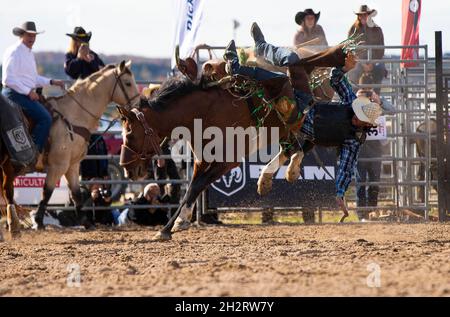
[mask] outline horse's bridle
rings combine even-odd
[[[155,154],[162,155],[162,150],[159,143],[160,142],[160,138],[148,124],[143,113],[134,107],[131,111],[135,114],[138,120],[143,126],[145,134],[141,153],[140,154],[123,143],[121,147],[120,164],[121,167],[125,167],[137,161],[146,161],[152,158]],[[150,150],[154,150],[151,155]]]
[[[139,97],[140,95],[139,93],[134,96],[130,98],[127,92],[121,79],[121,76],[125,74],[125,72],[122,72],[119,76],[115,70],[113,72],[115,76],[116,80],[114,85],[110,99],[111,101],[113,97],[117,86],[118,84],[123,93],[127,102],[124,106],[120,106],[127,108],[125,109],[129,109],[133,106],[132,102],[134,99]],[[94,114],[80,103],[71,93],[70,91],[67,91],[67,95],[73,99],[78,106],[92,117],[98,121],[99,121],[101,117],[99,117]]]
[[[119,86],[126,99],[127,103],[127,104],[122,107],[126,107],[124,108],[129,109],[133,106],[132,102],[135,98],[139,98],[140,96],[140,94],[138,93],[134,96],[130,98],[127,92],[121,79],[122,76],[126,73],[125,71],[118,75],[115,69],[113,73],[114,73],[116,80],[111,96],[111,101],[113,97],[118,84],[118,86]]]

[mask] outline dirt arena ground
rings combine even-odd
[[[155,243],[150,240],[156,231],[140,228],[129,228],[125,230],[99,230],[91,232],[50,230],[45,232],[25,231],[19,239],[0,242],[0,296],[230,296],[450,296],[450,225],[434,224],[346,224],[341,225],[274,225],[270,226],[254,225],[205,226],[176,234],[171,242]],[[82,278],[77,284],[77,276]]]

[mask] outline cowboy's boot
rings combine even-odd
[[[234,39],[233,41],[232,39],[225,49],[225,52],[223,56],[224,60],[228,62],[231,61],[232,61],[237,58],[238,58],[237,50],[236,47]]]
[[[238,62],[238,56],[234,40],[231,40],[230,42],[225,49],[225,53],[224,53],[223,57],[226,63],[226,65],[225,69],[227,74],[232,75],[233,75],[233,69],[232,64]]]
[[[254,40],[255,44],[255,46],[256,48],[259,44],[264,43],[266,42],[263,34],[256,22],[254,22],[251,27],[251,35]]]

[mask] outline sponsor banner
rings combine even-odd
[[[177,0],[175,12],[176,20],[176,27],[174,43],[174,52],[176,46],[179,45],[180,51],[180,58],[190,57],[196,45],[197,34],[203,19],[203,8],[204,0]],[[176,65],[175,57],[173,55],[171,64],[173,70]]]
[[[419,27],[422,5],[422,0],[403,0],[402,7],[402,46],[415,46],[419,45]],[[401,59],[409,60],[418,59],[419,50],[416,48],[403,48],[401,54]],[[420,64],[413,62],[408,63],[401,63],[402,67],[415,67]]]
[[[316,160],[312,152],[308,153],[303,161],[301,175],[298,181],[292,184],[286,181],[284,176],[288,165],[283,166],[274,174],[272,191],[267,196],[259,196],[257,192],[257,182],[261,171],[266,164],[260,163],[250,163],[245,161],[238,167],[232,170],[211,185],[208,191],[208,207],[213,208],[226,207],[239,208],[258,207],[256,208],[275,207],[335,207],[335,183],[334,179],[337,168],[336,161],[336,148],[331,148],[315,147],[324,167],[328,170],[328,175]]]
[[[45,182],[46,174],[38,173],[34,173],[32,174],[26,174],[26,175],[17,177],[14,182],[14,198],[16,202],[22,205],[36,205],[40,202],[42,193],[42,189]],[[50,200],[49,205],[55,204],[59,205],[63,205],[69,202],[69,190],[64,176],[60,181],[57,182],[56,187]]]

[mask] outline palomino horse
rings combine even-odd
[[[225,136],[227,127],[240,127],[244,129],[257,125],[248,103],[259,105],[262,101],[253,95],[250,99],[241,98],[227,89],[215,86],[209,88],[205,88],[186,79],[174,78],[164,82],[154,98],[148,101],[148,105],[143,105],[132,110],[124,109],[119,110],[123,116],[123,145],[121,155],[121,165],[125,168],[126,176],[134,180],[144,177],[150,160],[153,156],[161,151],[158,142],[162,139],[171,135],[173,130],[178,127],[186,127],[194,136],[194,119],[202,119],[203,130],[212,127],[220,129]],[[193,177],[186,194],[178,209],[165,227],[156,235],[154,239],[163,240],[171,239],[171,231],[187,228],[197,197],[213,182],[226,173],[240,164],[240,157],[236,158],[236,146],[233,153],[228,153],[225,144],[218,151],[223,150],[223,157],[233,157],[234,161],[213,161],[200,160],[200,155],[206,144],[205,140],[201,140],[201,145],[195,138],[190,141],[195,157]],[[301,67],[330,66],[343,66],[346,55],[340,45],[304,60]],[[263,110],[265,118],[263,123],[265,127],[279,127],[279,139],[285,139],[290,132],[276,112],[267,107]],[[293,92],[288,79],[284,79],[282,94],[288,95]],[[246,137],[244,156],[248,157],[256,148],[251,148]]]
[[[95,131],[99,120],[110,102],[114,102],[120,105],[131,107],[133,103],[139,100],[139,92],[133,75],[130,69],[131,62],[126,63],[122,61],[119,65],[109,65],[85,79],[76,82],[63,97],[48,99],[55,111],[55,117],[50,132],[50,146],[48,157],[47,174],[43,191],[42,199],[39,204],[35,219],[39,229],[44,229],[43,219],[46,208],[57,183],[63,175],[66,177],[71,194],[71,198],[74,202],[78,216],[83,224],[87,227],[92,225],[85,215],[81,210],[82,206],[81,195],[79,185],[79,168],[81,160],[85,157],[87,150],[87,139],[76,133],[75,126],[91,133]],[[19,230],[20,226],[14,204],[14,192],[13,183],[15,176],[7,154],[3,148],[0,157],[3,185],[2,190],[6,197],[7,203],[7,220],[11,233]]]

